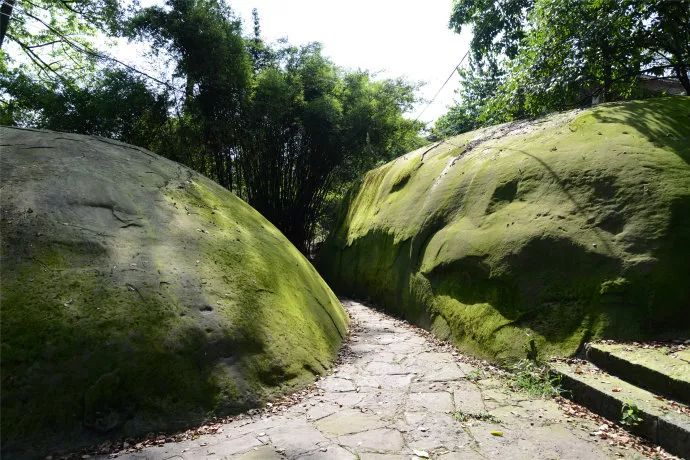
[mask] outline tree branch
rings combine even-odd
[[[64,40],[60,39],[59,40],[55,40],[48,42],[40,44],[32,45],[27,45],[28,48],[32,49],[39,48],[52,45],[58,43],[64,43]]]
[[[19,45],[25,52],[32,62],[38,67],[45,72],[49,72],[54,74],[58,79],[64,83],[67,82],[65,78],[56,71],[53,67],[53,63],[47,63],[27,45],[20,40],[10,34],[7,34],[7,37]]]
[[[90,56],[99,60],[114,62],[124,67],[133,72],[143,76],[175,92],[181,92],[183,91],[168,82],[159,79],[149,74],[119,60],[110,56],[98,52],[89,48],[85,45],[77,42],[70,38],[61,31],[57,29],[40,18],[24,10],[23,13],[41,24],[45,27],[52,33],[59,37],[62,41],[76,51]],[[31,48],[21,47],[26,50]],[[64,77],[60,79],[64,82]]]

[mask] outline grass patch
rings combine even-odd
[[[547,365],[541,362],[524,359],[516,363],[512,368],[513,373],[510,379],[509,386],[514,390],[523,391],[531,396],[542,397],[553,397],[562,393],[561,381],[561,377],[551,374]]]

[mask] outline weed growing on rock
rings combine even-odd
[[[536,361],[526,359],[518,361],[512,368],[513,374],[509,385],[515,390],[520,390],[525,392],[532,396],[545,397],[553,397],[561,394],[561,378],[550,373],[548,366],[543,363]]]
[[[643,420],[640,410],[634,403],[624,403],[622,407],[621,414],[621,418],[620,423],[625,426],[633,427],[639,425]]]

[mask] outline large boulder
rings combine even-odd
[[[558,114],[540,120],[506,124],[467,133],[414,151],[369,172],[350,192],[332,233],[324,245],[317,265],[336,292],[372,299],[391,311],[423,325],[469,352],[497,361],[510,361],[530,355],[570,355],[591,338],[690,337],[690,97],[677,97],[616,104]]]
[[[75,447],[112,437],[179,428],[212,416],[237,412],[308,382],[329,367],[346,332],[347,317],[337,299],[311,265],[279,231],[250,206],[204,176],[143,149],[102,138],[45,131],[1,128],[2,213],[0,224],[2,239],[1,331],[2,335],[2,456],[31,457],[54,449]]]

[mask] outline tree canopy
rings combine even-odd
[[[254,207],[280,227],[292,241],[302,241],[304,245],[313,240],[315,227],[327,194],[380,161],[389,159],[419,145],[416,133],[422,125],[403,118],[401,114],[412,106],[414,87],[401,80],[374,81],[367,72],[344,72],[322,55],[320,46],[314,44],[299,48],[287,48],[279,51],[275,60],[257,73],[251,97],[243,140],[237,151],[236,162],[241,175],[242,193]]]
[[[469,67],[461,72],[460,102],[436,124],[436,134],[445,135],[466,131],[477,126],[544,114],[552,111],[590,104],[593,98],[603,101],[642,97],[646,94],[639,84],[640,75],[675,78],[690,95],[690,0],[503,0],[496,2],[476,0],[455,0],[449,26],[458,32],[464,27],[472,27],[474,34],[471,44],[472,54]]]
[[[38,81],[25,74],[18,72],[0,74],[0,85],[6,92],[8,99],[0,111],[0,125],[27,125],[69,132],[86,132],[149,148],[155,149],[156,145],[152,142],[159,137],[151,130],[162,130],[168,118],[169,101],[166,93],[156,94],[148,89],[143,78],[118,69],[104,70],[93,75],[81,86],[69,83],[57,82],[50,84]]]
[[[401,79],[378,79],[368,72],[344,70],[324,56],[318,43],[297,47],[285,43],[267,44],[261,37],[259,17],[255,10],[250,34],[244,36],[241,24],[225,0],[167,0],[164,4],[125,12],[114,0],[102,0],[102,10],[91,6],[42,0],[42,7],[60,26],[43,38],[29,37],[25,24],[27,10],[14,11],[6,35],[31,54],[33,43],[56,40],[45,48],[57,47],[62,59],[69,59],[72,52],[83,52],[80,74],[65,72],[66,67],[30,60],[34,65],[4,66],[0,71],[2,89],[1,123],[102,135],[150,148],[158,153],[191,166],[238,194],[273,222],[300,248],[307,252],[324,223],[330,201],[364,170],[423,144],[418,134],[423,125],[403,117],[416,101],[416,85]],[[96,36],[120,34],[131,40],[150,43],[154,58],[160,63],[171,62],[172,80],[164,83],[106,57],[92,44]],[[72,46],[72,36],[83,29],[78,46]],[[64,8],[84,8],[74,14]]]
[[[93,39],[100,31],[112,35],[118,30],[123,14],[123,9],[117,0],[23,0],[19,2],[15,0],[3,0],[0,9],[0,57],[4,60],[19,57],[7,51],[13,47],[33,65],[37,75],[49,79],[59,78],[66,79],[68,74],[82,74],[93,70],[93,63],[103,56],[93,46]]]

